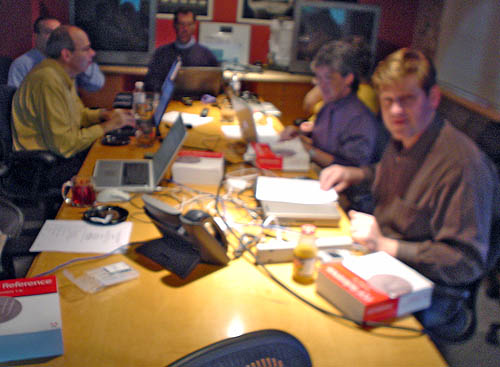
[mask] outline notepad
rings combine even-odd
[[[92,253],[106,253],[114,251],[120,247],[129,243],[132,227],[132,222],[123,222],[115,225],[105,226],[94,225],[80,220],[47,220],[42,227],[30,250],[32,252],[52,251],[57,252]]]

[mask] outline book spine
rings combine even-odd
[[[364,310],[363,315],[363,321],[379,321],[396,317],[398,306],[398,299],[390,299],[385,293],[379,292],[372,288],[365,280],[348,270],[340,263],[329,263],[323,265],[320,271],[329,281],[334,283],[344,291],[356,299],[359,303],[363,305]]]
[[[15,279],[0,281],[0,296],[17,297],[34,295],[52,293],[57,293],[57,284],[55,276],[51,275],[51,276],[33,278],[19,279]]]

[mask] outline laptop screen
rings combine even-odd
[[[233,95],[231,97],[231,103],[238,119],[240,127],[241,133],[242,138],[248,143],[253,142],[257,142],[258,140],[257,130],[253,116],[253,113],[248,103],[241,98]]]
[[[160,124],[163,116],[172,97],[174,89],[174,81],[182,64],[180,57],[178,57],[174,62],[171,67],[168,74],[164,81],[162,86],[160,99],[158,105],[156,109],[153,117],[155,126],[158,127]]]
[[[215,96],[219,95],[223,82],[223,75],[222,68],[218,67],[196,66],[190,67],[182,67],[179,71],[178,75],[175,81],[175,97],[179,98],[187,96],[197,98],[205,94],[209,94]]]
[[[158,185],[169,167],[173,162],[187,135],[187,131],[182,120],[181,113],[178,117],[156,153],[154,155],[152,160],[153,166],[153,176],[155,185]]]

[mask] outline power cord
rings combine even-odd
[[[219,209],[220,194],[225,176],[226,176],[226,169],[224,169],[223,179],[221,181],[218,186],[215,201],[215,208],[218,215],[231,233],[239,242],[239,247],[235,250],[234,259],[241,257],[246,252],[251,256],[256,266],[261,267],[270,278],[272,280],[282,288],[297,298],[311,307],[324,314],[329,316],[351,322],[360,327],[365,328],[380,327],[408,331],[422,335],[426,334],[425,329],[420,329],[408,327],[391,325],[380,322],[360,322],[351,318],[327,310],[311,302],[290,288],[277,278],[264,264],[259,262],[254,253],[250,249],[259,242],[259,238],[255,235],[245,234],[238,236],[228,224],[224,217],[221,213]]]

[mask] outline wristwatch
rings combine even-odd
[[[316,156],[317,152],[316,153],[315,148],[311,147],[308,151],[308,153],[310,157],[310,158],[314,158]]]

